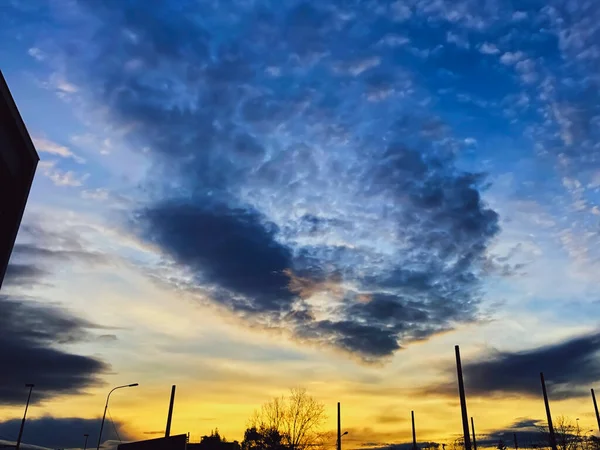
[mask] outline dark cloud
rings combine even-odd
[[[255,211],[240,209],[233,209],[218,205],[198,205],[172,202],[157,205],[146,211],[147,219],[153,225],[149,232],[152,240],[163,247],[180,262],[205,275],[207,283],[214,283],[232,293],[231,303],[235,303],[235,295],[242,296],[242,302],[249,298],[255,300],[247,307],[258,312],[275,312],[281,309],[288,309],[293,297],[288,288],[289,279],[284,272],[291,264],[291,251],[273,238],[278,228],[267,222]],[[241,302],[233,307],[244,308]]]
[[[154,2],[151,7],[133,2],[122,8],[117,2],[81,1],[93,20],[93,36],[68,43],[72,80],[107,106],[111,121],[133,125],[127,137],[131,146],[142,148],[155,164],[148,181],[154,197],[135,218],[134,225],[143,237],[154,242],[211,298],[255,324],[290,330],[298,339],[335,347],[370,360],[389,356],[406,344],[452,328],[458,322],[476,320],[481,274],[486,249],[499,230],[497,214],[482,202],[483,175],[458,169],[455,157],[461,146],[453,139],[450,127],[422,109],[371,101],[362,94],[398,85],[415,87],[405,73],[399,74],[368,53],[384,34],[374,37],[367,26],[351,26],[344,7],[307,1],[259,7],[242,1],[236,14],[213,4]],[[319,306],[289,287],[302,278],[302,292],[325,292],[337,298],[335,307]],[[363,16],[380,23],[378,13],[365,6]]]
[[[595,333],[574,338],[558,343],[518,352],[506,352],[492,351],[475,361],[463,361],[463,370],[467,395],[480,396],[504,395],[509,394],[541,398],[542,393],[539,374],[543,371],[550,398],[556,400],[589,396],[589,386],[600,380],[600,334]],[[450,381],[431,390],[431,392],[444,393],[455,396],[457,392],[456,381]],[[454,367],[448,367],[449,380],[456,377]]]
[[[543,424],[539,419],[525,418],[521,418],[511,425],[510,429],[529,429],[539,427],[543,425]]]
[[[118,340],[118,338],[116,335],[112,334],[104,334],[97,337],[97,340],[105,343],[114,342]]]
[[[600,379],[600,360],[597,355],[600,350],[600,334],[592,334],[572,339],[559,343],[521,352],[510,353],[498,352],[489,359],[464,365],[465,379],[470,393],[477,394],[500,392],[539,396],[541,392],[539,373],[543,371],[552,398],[557,399],[576,397],[588,395],[588,386]]]
[[[408,442],[393,444],[367,443],[363,445],[363,447],[372,450],[409,450],[413,449],[413,445],[412,441]],[[417,442],[417,447],[420,449],[437,449],[443,446],[439,443],[430,441],[426,441],[422,442]]]
[[[58,232],[45,229],[37,223],[24,223],[20,230],[19,241],[14,245],[6,275],[5,287],[16,288],[28,288],[34,285],[46,284],[49,277],[56,268],[75,263],[89,265],[106,264],[111,259],[106,255],[96,251],[90,250],[76,229]]]
[[[85,438],[83,434],[89,434],[88,447],[95,447],[97,442],[101,419],[59,418],[49,416],[38,418],[28,418],[22,439],[24,443],[50,448],[83,448]],[[128,441],[134,438],[125,430],[122,422],[114,421],[114,425],[107,417],[103,431],[103,441],[118,440]],[[10,437],[16,441],[20,426],[21,418],[0,422],[0,436]]]
[[[379,424],[387,425],[390,424],[396,424],[403,423],[408,421],[408,418],[404,417],[400,417],[394,414],[389,413],[391,414],[381,414],[375,417],[374,420]]]
[[[40,279],[48,274],[47,271],[34,264],[27,264],[11,263],[7,268],[4,281],[4,287],[18,286],[27,287],[31,286],[34,283],[38,283]]]
[[[40,259],[44,258],[52,261],[56,263],[62,263],[70,261],[74,261],[88,263],[99,263],[106,262],[107,258],[105,255],[81,249],[61,249],[45,248],[35,244],[16,243],[14,247],[13,252],[16,258],[23,257],[27,257],[35,259]]]
[[[545,422],[540,420],[528,418],[522,418],[503,429],[492,431],[478,437],[477,442],[478,446],[487,447],[496,447],[501,440],[508,447],[514,446],[514,440],[516,435],[518,447],[523,448],[545,447],[549,445],[547,433],[544,432]]]
[[[61,349],[62,345],[94,340],[93,332],[102,328],[74,315],[67,310],[40,298],[32,298],[23,294],[28,288],[45,286],[52,272],[65,264],[92,264],[108,261],[105,256],[87,249],[84,241],[75,228],[66,232],[53,230],[52,226],[46,227],[30,222],[22,226],[19,237],[20,241],[15,245],[7,272],[7,282],[0,296],[0,338],[0,404],[22,404],[28,395],[24,383],[35,383],[31,401],[35,403],[60,395],[81,393],[88,387],[102,384],[99,376],[110,369],[105,363],[95,358],[71,353]]]
[[[40,304],[30,300],[2,295],[0,299],[0,360],[3,368],[0,372],[0,404],[22,404],[27,395],[24,383],[32,383],[36,385],[31,401],[35,403],[57,395],[78,393],[87,387],[96,385],[100,383],[98,376],[108,370],[108,366],[97,359],[73,354],[58,349],[55,345],[81,341],[87,337],[88,331],[93,325],[71,315],[60,308]]]
[[[357,353],[367,359],[375,359],[389,355],[400,348],[398,341],[398,332],[394,330],[385,330],[373,324],[362,324],[352,319],[339,321],[322,320],[318,321],[311,317],[310,320],[301,321],[295,328],[299,338],[330,345],[352,353]]]

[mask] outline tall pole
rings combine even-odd
[[[338,402],[337,405],[337,450],[341,450],[341,409],[340,402]]]
[[[84,434],[85,440],[83,450],[86,450],[87,449],[87,445],[89,434]]]
[[[476,435],[475,431],[474,420],[472,416],[471,418],[472,437],[473,439],[473,450],[477,450],[477,446]]]
[[[552,450],[557,450],[557,446],[554,432],[548,398],[546,388],[544,377],[543,373],[541,371],[540,376],[545,406],[550,438],[550,444]]]
[[[513,433],[514,442],[515,450],[518,450],[518,444],[517,437],[516,433]]]
[[[19,450],[22,438],[28,407],[30,401],[32,390],[34,386],[34,384],[27,384],[24,386],[29,387],[29,392],[27,400],[23,418],[21,424],[19,433],[15,448],[17,450]]]
[[[591,393],[596,416],[599,430],[600,430],[600,416],[597,403],[594,391],[594,389],[591,389]]]
[[[470,435],[469,429],[469,425],[466,401],[461,362],[459,346],[457,344],[455,348],[458,382],[459,392],[461,407],[463,427],[464,440],[464,444],[465,450],[471,450]]]
[[[411,411],[412,429],[413,446],[412,448],[413,450],[417,450],[416,433],[415,426],[415,422],[414,411]]]
[[[115,390],[123,388],[134,387],[138,386],[138,383],[133,383],[133,384],[118,386],[114,388],[108,393],[102,420],[98,439],[97,450],[99,450],[101,442],[103,427],[107,410],[109,402],[110,396]]]
[[[173,385],[172,387],[170,401],[167,420],[165,435],[165,437],[169,437],[170,435],[171,424],[173,411],[174,401],[175,395],[176,385]]]

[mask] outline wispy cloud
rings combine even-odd
[[[496,45],[486,42],[485,42],[479,47],[480,53],[492,55],[500,53],[500,51]]]
[[[503,54],[500,58],[500,60],[503,64],[507,65],[511,65],[515,64],[525,58],[525,56],[522,52],[518,51],[516,52],[507,52]]]
[[[32,140],[38,152],[54,155],[60,156],[64,158],[70,158],[81,164],[82,164],[86,161],[75,154],[66,146],[57,143],[45,138],[41,137],[34,137]]]
[[[84,183],[90,174],[78,175],[73,171],[68,170],[66,171],[59,169],[56,161],[42,161],[39,165],[42,170],[44,175],[52,181],[55,186],[62,187],[78,187],[83,186]]]

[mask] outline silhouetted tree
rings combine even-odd
[[[600,450],[600,438],[592,435],[586,439],[586,450]]]
[[[195,444],[195,450],[240,450],[240,444],[236,441],[228,442],[226,438],[220,435],[218,429],[214,429],[209,436],[202,436],[199,444]],[[187,448],[190,448],[189,444]]]
[[[559,416],[554,421],[554,429],[557,446],[559,450],[577,450],[581,442],[579,426],[565,416]]]
[[[592,436],[588,436],[588,433],[582,433],[578,423],[564,416],[559,416],[553,420],[553,425],[556,442],[558,450],[592,450],[589,448],[593,446]],[[548,428],[546,424],[545,426],[538,427],[543,437],[544,444],[539,447],[549,447],[550,440]]]
[[[499,443],[498,441],[497,449],[500,450],[506,450],[507,447],[502,439],[500,439]]]
[[[250,427],[245,432],[243,441],[241,446],[242,450],[287,450],[290,448],[285,444],[290,440],[284,436],[276,429]]]
[[[262,405],[260,410],[255,411],[254,416],[251,420],[250,428],[258,430],[273,430],[278,432],[284,445],[291,450],[304,450],[308,447],[314,448],[323,445],[324,435],[320,429],[326,419],[324,405],[311,396],[307,394],[305,389],[291,389],[289,396],[276,398]]]

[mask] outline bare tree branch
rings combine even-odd
[[[326,418],[324,405],[308,394],[305,389],[295,388],[290,391],[289,397],[277,397],[264,404],[254,415],[250,422],[253,427],[276,430],[280,433],[291,450],[304,450],[308,447],[323,446],[323,435],[319,430]]]

